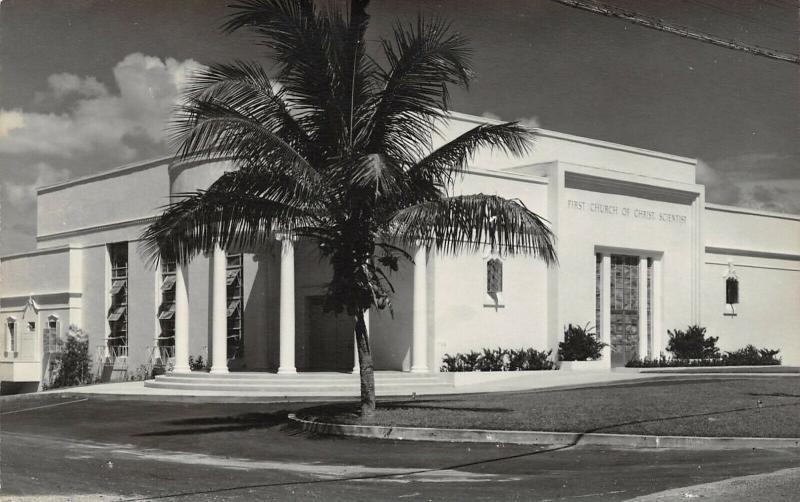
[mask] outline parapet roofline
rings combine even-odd
[[[74,178],[64,181],[48,185],[37,187],[37,195],[59,190],[67,187],[84,183],[100,179],[109,178],[132,172],[170,163],[175,159],[175,155],[169,155],[136,162],[105,170],[97,173]]]
[[[542,128],[532,128],[537,135],[557,139],[646,156],[672,161],[689,165],[696,166],[697,160],[692,158],[674,155],[590,138],[563,133]],[[132,163],[102,171],[98,173],[87,175],[48,185],[37,187],[37,194],[43,194],[90,181],[121,175],[130,172],[172,162],[177,158],[173,155],[169,155]],[[454,120],[479,124],[500,124],[504,121],[454,111],[450,111],[446,114]]]
[[[800,214],[786,213],[756,209],[746,207],[725,205],[713,203],[706,203],[705,206],[706,210],[725,212],[774,218],[800,221]]]
[[[616,143],[559,132],[537,127],[531,129],[539,136],[547,137],[614,150],[632,153],[640,155],[662,159],[685,164],[696,167],[697,159],[660,152]],[[505,121],[451,111],[447,115],[455,120],[465,122],[471,122],[477,124],[499,124]]]

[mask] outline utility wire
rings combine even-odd
[[[741,51],[756,55],[800,65],[800,55],[782,52],[771,49],[748,44],[735,40],[722,38],[678,25],[668,23],[658,18],[648,16],[635,12],[596,2],[589,2],[581,0],[550,0],[556,3],[606,16],[625,20],[638,25],[714,45],[734,50]]]

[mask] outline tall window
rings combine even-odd
[[[108,249],[111,266],[111,286],[110,290],[111,304],[107,318],[109,323],[110,333],[108,340],[108,347],[127,347],[128,343],[127,329],[128,323],[128,242],[109,244]]]
[[[175,310],[175,292],[176,270],[176,260],[164,260],[161,263],[161,302],[158,313],[158,317],[160,329],[158,344],[161,347],[173,347],[175,342],[174,340],[175,326],[174,320]]]
[[[493,258],[487,261],[487,293],[492,294],[502,293],[503,289],[503,262],[498,258]]]
[[[6,345],[6,352],[8,352],[8,355],[13,355],[13,353],[17,351],[16,321],[16,320],[10,317],[6,324],[7,328]]]
[[[596,286],[595,291],[595,318],[596,316],[595,332],[600,336],[602,327],[601,322],[601,286],[602,264],[602,254],[596,252],[595,259],[595,282]],[[605,333],[601,334],[605,336]]]
[[[243,286],[242,282],[243,262],[242,254],[227,256],[227,269],[226,273],[227,295],[227,326],[228,358],[239,358],[243,357],[244,346],[243,345]]]
[[[57,316],[53,315],[48,316],[47,325],[43,332],[43,339],[44,351],[52,353],[60,352],[61,345],[60,340],[59,320]]]

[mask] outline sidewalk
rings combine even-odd
[[[532,371],[528,372],[484,372],[439,374],[445,384],[434,387],[417,386],[410,384],[399,394],[394,385],[392,393],[382,392],[380,383],[376,384],[377,396],[382,397],[415,395],[439,395],[575,388],[591,386],[621,384],[644,380],[652,380],[670,378],[686,378],[686,375],[649,375],[634,371],[590,371],[582,372],[560,371]],[[270,390],[268,380],[262,386],[251,390],[225,391],[194,389],[170,389],[145,387],[144,381],[109,383],[46,391],[39,394],[62,394],[128,399],[186,398],[194,400],[269,400],[274,401],[299,400],[329,400],[333,398],[355,398],[359,395],[357,377],[353,376],[353,385],[344,385],[338,390],[315,391],[313,382],[292,392]]]

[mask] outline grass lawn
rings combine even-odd
[[[355,412],[353,405],[334,405],[305,409],[304,415],[317,417],[323,420],[350,424],[514,430],[562,431],[699,436],[800,437],[800,377],[767,377],[751,378],[737,377],[706,379],[696,379],[652,382],[582,389],[435,397],[423,397],[409,401],[380,401],[374,417],[362,419]]]

